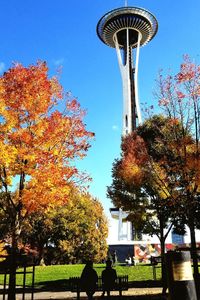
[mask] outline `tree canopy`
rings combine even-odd
[[[48,69],[45,63],[39,62],[36,66],[32,65],[27,68],[19,64],[14,65],[11,69],[4,73],[0,79],[0,132],[1,136],[0,147],[2,154],[0,160],[0,175],[1,189],[6,192],[12,191],[12,197],[9,198],[13,206],[23,205],[23,214],[46,206],[61,203],[66,200],[70,190],[70,184],[75,185],[75,177],[81,176],[76,167],[72,165],[72,161],[77,157],[81,158],[85,156],[89,145],[89,139],[94,135],[87,131],[83,122],[84,112],[76,100],[66,101],[63,90],[56,77],[48,78]],[[63,101],[63,112],[59,111],[57,107]],[[15,192],[10,189],[15,185]]]
[[[107,220],[103,212],[102,206],[98,200],[92,197],[87,193],[77,193],[77,191],[71,195],[70,199],[66,205],[49,210],[45,212],[39,212],[30,214],[23,226],[21,235],[23,244],[28,246],[32,249],[36,249],[39,254],[39,259],[44,258],[46,263],[62,263],[83,262],[89,259],[99,262],[106,258],[107,252],[107,246],[106,239],[108,232]],[[48,258],[50,252],[52,256],[51,261]]]
[[[43,62],[38,62],[37,64],[26,67],[20,64],[16,64],[0,77],[0,149],[1,153],[0,162],[0,178],[1,198],[4,201],[0,201],[1,207],[10,217],[13,234],[12,239],[16,241],[20,233],[22,221],[32,212],[55,207],[68,202],[71,190],[75,188],[79,188],[81,183],[89,178],[77,169],[75,162],[78,158],[81,159],[85,156],[90,145],[90,141],[94,134],[86,130],[84,122],[85,111],[81,109],[79,104],[76,99],[70,99],[64,91],[56,76],[49,78],[47,65]]]
[[[200,155],[199,148],[200,126],[200,66],[193,63],[188,56],[185,56],[179,72],[174,75],[169,74],[165,76],[160,72],[157,82],[155,95],[162,110],[163,116],[152,116],[137,128],[136,132],[124,137],[122,141],[122,150],[121,159],[114,161],[113,176],[113,184],[108,190],[108,194],[118,206],[123,206],[130,211],[134,218],[137,212],[142,210],[142,219],[138,221],[140,225],[147,214],[146,204],[157,212],[157,218],[162,211],[162,217],[170,217],[176,225],[181,225],[186,224],[190,227],[192,251],[194,266],[194,270],[197,276],[198,271],[198,267],[196,254],[195,227],[199,225],[199,203],[200,181]],[[118,197],[119,193],[117,189],[120,183],[124,198]],[[125,197],[130,199],[125,205],[124,201]],[[146,199],[151,199],[149,203]]]
[[[181,65],[180,70],[177,74],[164,76],[160,72],[157,82],[156,96],[159,104],[163,110],[163,116],[154,116],[145,121],[144,124],[138,127],[135,133],[129,136],[125,136],[122,142],[122,156],[120,160],[115,161],[113,176],[126,182],[125,188],[131,186],[131,190],[135,189],[135,195],[142,186],[142,193],[147,192],[148,195],[157,195],[161,199],[165,206],[174,210],[176,217],[181,215],[185,223],[190,226],[190,222],[194,222],[198,223],[198,208],[200,185],[200,165],[199,146],[200,124],[199,88],[200,82],[200,67],[191,62],[188,56],[184,56],[184,61]],[[122,201],[113,197],[114,201]],[[131,195],[127,193],[123,194],[127,196]],[[116,179],[113,183],[117,183]]]
[[[162,219],[162,235],[163,233],[163,229],[168,226],[169,220],[171,213],[167,211],[166,204],[169,199],[169,192],[167,189],[167,175],[161,168],[159,164],[160,157],[162,157],[162,153],[158,146],[158,140],[164,136],[164,129],[167,119],[161,116],[155,116],[151,119],[145,121],[143,125],[139,126],[136,131],[129,135],[123,136],[121,148],[122,149],[121,158],[115,161],[113,165],[113,180],[112,184],[108,189],[108,194],[115,205],[124,209],[130,213],[128,219],[132,221],[135,227],[146,233],[158,235],[159,239],[161,238],[160,225]]]

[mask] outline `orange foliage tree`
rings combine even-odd
[[[21,225],[26,216],[32,212],[64,204],[69,200],[71,188],[79,185],[84,180],[88,179],[86,175],[79,172],[74,163],[76,159],[81,158],[85,156],[90,145],[90,140],[93,136],[93,133],[87,131],[83,120],[85,115],[85,111],[81,109],[79,104],[76,99],[71,99],[65,95],[57,77],[48,78],[48,69],[46,63],[39,61],[36,65],[32,65],[25,67],[20,64],[16,64],[0,77],[0,150],[1,154],[0,159],[0,184],[1,192],[4,194],[2,207],[10,217],[12,232],[12,244],[13,248],[17,248],[17,242],[21,229]]]
[[[64,204],[69,200],[71,188],[78,185],[86,178],[86,174],[81,174],[72,162],[79,158],[83,158],[87,153],[93,133],[87,131],[83,122],[85,112],[81,109],[79,104],[76,99],[68,99],[64,94],[63,90],[56,77],[48,78],[48,69],[46,63],[39,61],[36,65],[32,65],[25,67],[20,64],[16,64],[0,77],[0,150],[1,154],[0,159],[0,173],[1,203],[1,208],[9,215],[13,253],[17,252],[16,251],[23,221],[32,212]],[[10,280],[10,290],[9,299],[15,299],[14,291],[15,283],[15,255],[13,255],[12,268]],[[61,112],[58,108],[58,106],[63,108]]]

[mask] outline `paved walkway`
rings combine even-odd
[[[162,289],[160,288],[142,288],[144,289],[138,288],[132,288],[127,291],[123,292],[124,299],[142,299],[146,300],[157,299],[165,299],[161,297],[161,293]],[[76,294],[74,293],[69,292],[65,291],[67,292],[35,292],[34,295],[34,300],[47,300],[51,299],[54,300],[70,299],[72,300],[76,299]],[[94,300],[96,299],[100,299],[101,294],[100,292],[96,292],[94,296]],[[111,295],[112,295],[114,299],[118,299],[118,292],[112,292]],[[31,294],[26,294],[25,299],[26,300],[30,300],[31,298]],[[81,299],[87,299],[85,293],[81,293]],[[22,295],[17,295],[17,300],[21,300],[22,299]],[[2,300],[4,296],[0,295],[0,300]],[[7,300],[7,296],[6,299]]]
[[[39,293],[38,296],[36,292],[34,295],[34,299],[36,300],[47,299],[76,299],[76,294],[74,293],[69,292],[51,293],[43,292],[45,293]],[[124,291],[123,294],[123,296],[128,296],[145,295],[149,295],[149,293],[152,295],[160,294],[162,291],[162,289],[161,288],[158,288],[154,289],[145,289],[129,289],[128,291]],[[96,298],[100,298],[100,297],[102,293],[100,292],[96,292],[94,296],[94,300]],[[119,294],[118,292],[111,292],[111,295],[116,296],[120,295]],[[86,294],[85,293],[81,293],[81,299],[86,298]]]

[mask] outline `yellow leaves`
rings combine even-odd
[[[2,256],[7,256],[7,251],[5,249],[5,242],[1,241],[0,241],[0,262],[1,262],[7,258],[5,257],[1,257]]]
[[[4,115],[6,108],[5,101],[3,101],[3,98],[0,102],[0,115],[4,116]],[[0,93],[1,95],[1,91]]]
[[[68,175],[67,167],[62,167],[53,163],[49,163],[49,165],[39,170],[32,171],[30,180],[27,182],[25,190],[24,190],[22,199],[23,203],[29,212],[43,208],[47,208],[50,204],[51,207],[59,205],[62,205],[67,202],[73,185],[69,179],[69,181],[65,179],[65,171]]]
[[[169,199],[170,195],[170,194],[166,186],[163,185],[162,187],[158,186],[157,193],[159,195],[160,199],[164,199],[162,200],[166,199]]]
[[[152,187],[153,189],[159,197],[159,198],[164,200],[169,198],[171,195],[171,191],[168,186],[169,184],[168,176],[164,169],[162,167],[162,162],[160,165],[160,162],[151,162],[152,170],[151,174],[151,178],[150,182],[152,182]]]
[[[54,96],[53,95],[54,101],[57,99],[62,99],[63,95],[63,91],[62,87],[59,83],[56,77],[52,77],[50,81],[51,85],[51,91]]]
[[[130,184],[133,183],[137,185],[139,185],[140,184],[142,180],[143,174],[141,167],[136,164],[135,164],[129,160],[126,160],[122,161],[121,167],[118,174],[122,178]]]
[[[59,241],[59,248],[62,249],[63,252],[67,252],[69,253],[73,252],[74,248],[74,246],[72,242],[73,241],[69,241],[65,240],[63,241]]]
[[[1,167],[2,165],[6,167],[6,168],[11,167],[11,169],[16,159],[17,151],[15,147],[16,146],[5,144],[1,139],[0,141],[0,154],[1,152],[0,159],[0,163]]]

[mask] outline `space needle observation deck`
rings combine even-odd
[[[122,131],[124,135],[131,133],[142,120],[141,116],[138,93],[138,73],[139,51],[140,47],[148,43],[155,35],[158,29],[158,24],[156,18],[148,11],[142,8],[125,6],[125,7],[118,8],[108,12],[100,19],[97,25],[97,34],[101,41],[107,45],[116,49],[117,53],[118,61],[122,78],[123,88],[123,127]],[[134,57],[133,49],[137,49]]]

